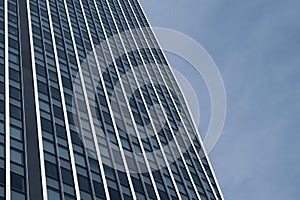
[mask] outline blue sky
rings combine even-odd
[[[300,51],[300,0],[294,0],[279,1],[273,0],[208,0],[141,0],[141,3],[152,26],[166,27],[183,32],[198,41],[210,54],[219,68],[225,84],[227,95],[227,116],[222,136],[213,150],[209,155],[225,197],[230,200],[253,199],[268,199],[277,200],[286,199],[293,200],[299,199],[300,179]],[[204,95],[207,91],[201,78],[194,76],[193,70],[185,61],[171,56],[170,62],[176,70],[181,71],[188,77],[195,90],[200,101],[201,118],[199,130],[205,133],[209,120],[209,96]]]

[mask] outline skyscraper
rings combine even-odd
[[[222,195],[184,99],[168,63],[137,0],[0,0],[0,199],[26,200],[51,199],[113,199],[222,199]]]

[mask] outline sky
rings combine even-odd
[[[222,134],[217,144],[209,154],[210,159],[225,198],[230,200],[265,199],[280,200],[285,199],[294,200],[299,199],[300,179],[300,58],[300,0],[279,1],[275,0],[178,0],[140,0],[144,10],[152,26],[169,28],[182,32],[194,39],[203,46],[213,59],[218,67],[223,78],[227,96],[227,116]],[[198,98],[201,116],[199,129],[202,135],[208,127],[210,113],[210,100],[203,80],[195,74],[187,62],[177,57],[167,54],[172,67],[188,78]]]

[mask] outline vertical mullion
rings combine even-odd
[[[204,147],[203,142],[200,136],[197,132],[196,124],[193,119],[194,118],[190,117],[190,120],[194,129],[194,130],[196,133],[196,138],[199,141],[208,164],[214,180],[216,184],[218,191],[221,197],[221,199],[225,199],[224,198],[222,191],[218,182],[216,178],[216,176],[212,167],[208,156],[205,148]],[[177,85],[179,91],[181,92],[184,103],[187,105],[187,102],[185,96],[184,96],[182,91],[176,78],[173,72],[170,68],[170,65],[167,59],[165,59],[167,63],[168,68],[171,73],[171,76],[175,78],[174,79]],[[139,0],[136,0],[137,3],[136,3],[143,15],[146,16],[143,9],[140,4]],[[186,109],[188,115],[192,117],[191,112],[188,106],[186,106],[187,111]],[[152,29],[150,27],[150,31],[151,33],[154,37],[156,41],[158,41],[155,34],[154,34]],[[150,24],[147,18],[145,16],[145,20],[146,20],[148,24]],[[167,58],[166,57],[165,54],[162,50],[163,57]],[[158,45],[161,50],[160,44],[157,42]],[[198,153],[196,150],[196,155],[198,155]],[[211,187],[213,190],[214,192],[214,189],[211,185]],[[200,163],[203,163],[201,162],[203,161],[199,160]],[[210,183],[210,179],[207,178],[208,180]],[[206,175],[206,170],[204,170],[204,171]],[[207,175],[205,176],[207,177]]]
[[[82,124],[80,121],[81,118],[82,120],[82,114],[80,110],[79,109],[78,102],[76,98],[77,95],[75,90],[74,89],[74,83],[72,83],[73,90],[72,91],[73,98],[74,104],[72,109],[77,113],[76,119],[77,117],[78,122],[78,127],[79,131],[83,132]],[[77,53],[77,49],[75,44],[75,40],[73,37],[73,31],[71,21],[69,17],[69,14],[67,6],[64,0],[64,10],[65,8],[68,24],[69,29],[68,30],[70,33],[73,47],[74,51],[75,59],[76,59],[76,63],[79,63],[79,59]],[[87,168],[86,170],[89,177],[89,182],[91,185],[92,186],[93,185],[92,181],[92,177],[90,172],[88,171],[89,161],[87,150],[84,148],[83,149],[83,155],[85,160],[87,164]],[[69,76],[72,80],[72,70],[73,70],[71,66],[69,66]],[[86,138],[82,137],[81,140],[83,148],[84,147]],[[85,86],[80,85],[80,89],[83,93],[84,88],[83,87]],[[94,192],[91,186],[91,190],[89,190],[93,193],[90,195],[94,196]],[[78,191],[79,193],[80,196],[80,186]],[[71,136],[71,142],[73,146],[72,140],[72,138]],[[75,163],[75,170],[76,168],[76,161]],[[78,177],[76,173],[77,179]],[[77,68],[79,66],[78,64]],[[80,70],[79,67],[78,70]]]
[[[199,156],[197,153],[196,149],[192,140],[191,139],[186,127],[185,123],[183,123],[183,126],[184,130],[186,133],[194,151],[200,164],[203,171],[210,186],[212,190],[215,197],[216,198],[217,198],[216,194],[211,184],[210,180],[207,175],[206,171],[204,169],[203,165]],[[172,95],[171,95],[169,90],[167,90],[173,104],[175,109],[176,109],[176,113],[177,113],[181,121],[184,122],[178,110],[176,103],[175,103]],[[165,85],[167,85],[163,77],[159,67],[157,63],[156,59],[154,59],[156,65],[159,72],[160,76],[162,79]],[[155,58],[153,55],[152,51],[150,50],[149,45],[147,40],[145,40],[148,47],[153,58]],[[133,8],[132,7],[130,1],[128,1],[128,3],[132,12],[134,13]],[[138,22],[139,26],[140,27],[141,27],[139,22],[135,14],[134,14],[137,22]],[[144,38],[146,38],[146,36],[144,34],[143,29],[141,32]],[[201,175],[200,178],[199,176],[200,180],[201,180]],[[164,92],[163,95],[165,96]],[[187,166],[186,169],[188,170]],[[188,172],[189,174],[189,171]]]
[[[71,166],[72,170],[73,178],[75,189],[76,199],[79,200],[80,200],[80,194],[79,189],[78,180],[77,176],[75,163],[73,150],[71,138],[69,125],[67,113],[66,108],[65,100],[63,90],[61,75],[59,67],[59,64],[57,52],[57,48],[56,46],[54,33],[52,21],[52,17],[51,15],[49,2],[50,1],[46,0],[47,9],[48,13],[50,29],[53,47],[54,52],[54,56],[57,74],[61,100],[64,118],[64,122],[66,127],[67,139],[70,154]]]
[[[94,127],[92,123],[92,117],[89,105],[88,106],[89,103],[87,95],[86,88],[84,80],[80,62],[78,57],[77,50],[76,46],[74,46],[75,55],[76,57],[76,61],[78,65],[78,69],[79,81],[80,79],[83,94],[82,95],[84,99],[85,105],[86,110],[87,108],[87,115],[92,134],[94,145],[96,151],[96,155],[98,159],[98,163],[101,170],[101,165],[102,163],[100,158],[99,160],[99,155],[97,151],[97,144],[95,138],[95,132]],[[90,194],[94,199],[95,197],[95,192],[93,188],[93,187],[90,188],[91,194]],[[86,139],[84,136],[81,138],[83,145],[84,148],[85,146]],[[81,119],[82,119],[81,112],[79,108],[78,110],[78,118]],[[89,176],[90,180],[91,186],[93,186],[92,176]],[[88,159],[88,154],[85,148],[84,150],[86,153],[87,163],[89,162]],[[75,41],[72,36],[73,33],[74,32],[71,32],[72,42],[73,40],[73,45],[75,45],[74,41]],[[100,171],[101,175],[101,177],[104,172],[105,171]],[[72,26],[70,23],[70,26],[69,26],[71,30],[72,31]],[[74,91],[73,95],[76,96],[76,91]],[[81,131],[84,132],[85,130],[84,131],[81,125]],[[105,181],[102,176],[103,182]],[[76,9],[75,7],[74,10]],[[68,17],[69,19],[69,14]]]
[[[200,196],[198,191],[191,174],[188,168],[182,152],[181,151],[178,143],[174,133],[168,119],[166,114],[163,108],[159,95],[158,95],[155,87],[153,84],[152,79],[151,79],[148,71],[147,68],[145,68],[146,72],[152,84],[154,92],[158,98],[158,101],[162,110],[164,117],[165,115],[166,121],[167,123],[174,139],[175,144],[179,152],[181,159],[182,157],[182,162],[187,172],[193,188],[194,188],[195,194],[196,194],[198,199],[200,199]],[[143,37],[149,49],[150,49],[148,44],[147,39],[143,33],[143,31],[137,18],[136,15],[132,9],[132,8],[130,5],[131,10],[134,15],[134,17],[138,24],[140,29],[141,30],[137,30],[142,33]],[[158,65],[155,59],[154,60],[157,67],[158,67]],[[162,79],[164,84],[165,86],[166,84],[164,80],[164,79]],[[139,39],[142,41],[143,39]],[[142,60],[144,63],[143,59]],[[129,4],[129,1],[128,2]],[[188,190],[187,191],[188,193]]]
[[[203,145],[202,140],[197,132],[196,126],[194,121],[192,117],[190,117],[188,122],[190,123],[189,125],[193,124],[192,125],[196,134],[195,133],[196,140],[200,141],[201,146],[210,168],[210,170],[212,173],[218,189],[221,196],[223,200],[223,197],[220,188],[213,171],[210,163],[208,159],[209,159]],[[192,145],[193,149],[195,153],[207,180],[213,192],[215,197],[217,198],[217,195],[215,190],[212,186],[211,181],[208,176],[206,171],[203,166],[202,161],[190,137],[185,124],[183,124],[186,132]],[[178,89],[181,94],[182,97],[185,105],[187,105],[186,100],[172,70],[170,69],[170,65],[166,58],[167,66],[171,74],[171,78],[169,74],[167,73],[166,72],[167,76],[171,79],[173,77],[176,83]],[[179,115],[178,108],[173,98],[168,89],[168,92],[173,103],[177,113],[182,121],[183,121],[181,115]],[[148,34],[152,34],[156,41],[158,41],[152,29],[150,27],[146,29],[146,30]],[[137,1],[133,1],[134,3],[137,2],[141,12],[145,16],[143,9],[140,5],[140,4],[138,0]],[[184,110],[184,112],[188,112],[187,115],[192,116],[188,106],[185,106],[186,110]],[[165,80],[164,79],[160,70],[161,69],[158,69],[163,80]],[[160,49],[161,49],[160,44],[156,42]],[[161,51],[164,57],[166,57],[163,51]],[[147,24],[149,24],[148,19],[145,17],[146,21],[147,19]],[[151,38],[150,40],[152,42],[153,42]],[[131,4],[130,2],[129,0],[129,4]],[[152,57],[153,55],[151,51]],[[201,177],[200,175],[200,179],[201,181]]]
[[[184,158],[183,153],[179,147],[178,142],[177,142],[175,137],[174,137],[174,133],[171,126],[170,127],[170,123],[167,121],[168,124],[171,132],[173,136],[175,140],[175,142],[177,146],[177,148],[180,154],[183,159],[182,160],[184,166],[189,176],[189,178],[195,191],[197,196],[199,196],[199,191],[198,190],[196,185],[195,184],[191,174]],[[135,19],[137,22],[141,31],[140,32],[142,33],[144,40],[145,41],[148,48],[150,50],[150,47],[148,43],[147,39],[143,32],[143,28],[140,26],[140,22],[138,20],[135,13],[134,12],[131,6],[129,1],[128,1],[131,11],[134,15]],[[151,51],[151,54],[154,59],[155,64],[157,67],[160,73],[159,68],[154,56],[153,55]],[[161,74],[161,77],[163,81],[164,85],[166,85],[166,83]],[[157,95],[157,92],[155,87],[153,87],[154,89],[155,94]],[[147,69],[146,70],[148,75],[151,80],[149,73]],[[161,101],[159,96],[158,100],[160,103],[161,105]],[[166,114],[163,110],[163,112],[166,117]],[[164,97],[165,99],[165,97],[164,93],[162,93]],[[200,179],[201,182],[201,177],[199,177]],[[186,147],[188,146],[186,145],[185,145]],[[147,29],[149,28],[144,28]],[[166,103],[168,103],[167,101]],[[199,198],[201,197],[197,197]],[[169,93],[169,90],[168,91]]]
[[[125,160],[125,155],[123,150],[120,138],[116,125],[113,115],[113,110],[112,112],[111,106],[109,101],[107,92],[104,85],[103,85],[105,96],[109,109],[114,128],[120,151],[123,162],[128,180],[131,192],[134,199],[136,199],[135,192],[134,194],[134,189],[132,181],[130,175],[126,159]],[[100,65],[99,65],[97,57],[93,43],[92,38],[91,40],[91,35],[86,18],[85,11],[84,13],[82,2],[83,1],[79,0],[81,9],[84,17],[85,24],[87,29],[88,35],[91,45],[93,53],[94,59],[95,57],[96,64],[100,70]],[[109,50],[109,51],[113,59],[113,57],[113,55],[109,44],[107,42]],[[114,63],[115,67],[116,65],[115,61],[116,60],[112,59]],[[107,37],[104,30],[104,33],[107,41]],[[100,77],[102,77],[101,74]]]
[[[153,185],[157,199],[159,197],[156,185],[154,182],[154,179],[152,173],[150,173],[151,170],[148,162],[146,156],[144,149],[142,146],[142,142],[136,125],[131,111],[130,112],[130,107],[124,87],[122,83],[120,75],[117,68],[117,65],[115,65],[115,69],[120,82],[121,89],[127,106],[130,116],[132,124],[137,135],[138,141],[140,145],[143,156],[144,159],[150,176],[150,179]],[[126,52],[118,27],[112,14],[112,12],[109,3],[106,1],[108,7],[113,20],[115,26],[117,30],[119,38],[120,38],[124,52]],[[98,8],[94,0],[94,4],[96,8],[98,15],[99,16],[99,13]],[[133,67],[132,66],[129,60],[127,53],[125,53],[126,55],[126,57],[129,62],[131,67]],[[109,41],[112,41],[113,37],[112,39],[111,37]],[[147,191],[146,187],[145,190],[146,191]],[[101,22],[101,20],[100,16],[100,20]],[[138,167],[138,162],[137,165]]]
[[[11,195],[11,189],[10,168],[10,127],[10,120],[9,99],[9,70],[8,41],[8,1],[6,0],[4,2],[4,43],[5,41],[4,48],[5,46],[4,52],[5,72],[5,79],[4,77],[5,83],[5,147],[6,151],[5,156],[6,179],[6,184],[5,197],[6,199],[10,199]]]
[[[134,78],[134,80],[138,86],[138,90],[143,101],[144,105],[146,105],[146,101],[145,100],[142,93],[138,82],[135,74],[134,69],[128,56],[128,50],[125,48],[123,40],[120,34],[120,32],[113,15],[112,14],[112,12],[109,4],[106,0],[107,3],[111,14],[115,25],[123,47],[125,51],[126,57],[132,69],[132,73]],[[152,176],[153,180],[151,179],[152,182],[155,187],[155,192],[158,194],[155,194],[159,196],[157,189],[152,173],[149,172],[151,178]],[[150,120],[151,125],[155,133],[156,133],[156,131],[155,127],[151,118],[152,117],[149,117]],[[175,182],[172,178],[173,177],[172,173],[169,172],[174,185],[176,193],[179,190],[176,190],[176,184],[174,184]],[[167,165],[167,169],[169,167],[168,164],[166,157],[163,151],[162,150],[163,156],[163,157]],[[120,5],[120,7],[121,11],[123,15],[127,25],[129,27],[127,20],[125,15],[124,14],[122,9]],[[161,150],[162,148],[162,146],[160,141],[157,135],[158,134],[155,134],[156,137],[160,147]],[[150,116],[150,113],[148,108],[149,107],[145,106],[146,112],[147,112],[148,116]],[[131,29],[129,28],[129,33],[133,34],[132,33]],[[142,143],[140,138],[139,136],[140,143]],[[177,194],[179,198],[181,197],[179,196],[181,195]],[[129,108],[130,108],[129,104],[127,104]],[[133,38],[133,39],[135,43],[134,36]],[[145,63],[143,63],[144,65],[145,67]],[[123,91],[125,94],[124,90]],[[135,126],[136,128],[136,123]],[[143,147],[142,149],[144,150]],[[169,170],[171,171],[170,168]],[[135,44],[136,46],[136,43]],[[137,49],[138,51],[138,48]],[[132,113],[131,114],[132,116]],[[137,131],[137,128],[136,129]]]
[[[168,162],[165,154],[164,151],[162,151],[163,148],[160,140],[157,134],[156,134],[155,134],[157,141],[163,155],[164,161],[165,159],[167,169],[169,172],[171,179],[171,180],[173,184],[178,197],[179,198],[181,199],[181,197],[179,193],[179,191],[177,187],[176,182],[173,175],[171,170],[168,164]],[[138,47],[137,43],[136,42],[135,38],[133,36],[132,30],[131,30],[125,15],[123,9],[120,4],[119,0],[118,0],[118,4],[123,15],[125,20],[128,27],[128,29],[132,37],[135,46]],[[142,100],[144,104],[145,106],[146,104],[146,102],[142,93],[139,87],[139,90]],[[156,129],[153,123],[153,121],[151,117],[150,117],[149,118],[154,131],[156,133]],[[149,116],[151,116],[149,110],[146,105],[146,111],[148,115]],[[141,56],[140,52],[139,52],[139,48],[137,48],[137,49],[139,53],[139,56]],[[135,79],[137,82],[135,73],[133,72]],[[146,66],[144,62],[143,61],[143,65],[146,69]]]
[[[84,95],[86,103],[87,104],[89,103],[88,99],[86,94],[84,81],[82,76],[81,65],[80,67],[80,62],[77,51],[77,45],[75,44],[75,40],[73,30],[70,19],[69,13],[67,8],[66,1],[64,0],[64,3],[65,9],[67,13],[68,23],[70,28],[70,32],[73,44],[73,46],[75,53],[76,61],[78,64],[78,68],[79,72],[80,80],[82,84]],[[109,200],[110,198],[109,194],[103,166],[101,156],[100,154],[98,145],[95,132],[94,125],[92,124],[92,120],[90,120],[90,124],[92,129],[95,146],[96,154],[97,154],[98,162],[100,169],[101,176],[103,183],[105,194],[107,199]],[[92,119],[92,118],[89,105],[85,105],[87,106],[89,118]]]
[[[173,184],[178,197],[179,198],[181,199],[181,197],[175,180],[171,169],[170,168],[169,164],[168,166],[168,161],[166,157],[165,152],[164,153],[163,148],[159,138],[158,138],[157,134],[155,134],[158,143],[160,148],[162,151],[164,159],[166,163],[166,166],[168,170]],[[119,5],[125,20],[128,27],[128,29],[131,35],[134,42],[134,44],[138,52],[140,57],[142,58],[141,54],[139,50],[138,45],[135,39],[128,23],[128,21],[121,5],[120,4],[119,0],[118,1]],[[149,117],[152,125],[153,127],[154,132],[156,133],[155,125],[154,127],[153,122],[153,120]],[[141,91],[141,97],[144,104],[145,106],[146,104],[146,102],[142,93]],[[146,105],[146,111],[148,115],[151,116],[149,110]],[[142,59],[143,65],[146,69],[146,65]]]
[[[142,61],[145,67],[146,73],[147,74],[153,88],[155,94],[157,98],[161,109],[166,120],[168,126],[171,132],[175,142],[175,144],[180,154],[180,156],[182,160],[183,164],[185,167],[192,184],[193,189],[194,187],[195,194],[196,194],[198,199],[200,199],[200,197],[197,190],[192,178],[192,177],[188,169],[183,155],[181,151],[180,150],[179,146],[171,127],[169,122],[168,121],[167,116],[164,111],[163,108],[162,104],[160,100],[160,98],[157,93],[154,85],[150,77],[150,76],[143,59],[142,60]],[[139,45],[136,42],[135,38],[133,36],[133,39],[138,50],[139,56],[142,58],[139,48],[142,48],[137,46]],[[136,32],[140,32],[143,30],[141,29],[137,30],[136,31]],[[185,181],[183,175],[182,177],[182,181]],[[188,190],[187,191],[187,195],[189,195]],[[146,42],[146,38],[144,38],[145,40]],[[180,171],[179,173],[181,173]],[[121,8],[122,10],[122,7]],[[176,183],[175,184],[176,186]]]
[[[41,124],[40,111],[39,107],[38,90],[37,79],[35,62],[33,60],[32,62],[32,66],[33,80],[34,90],[35,108],[37,124],[38,137],[40,161],[41,166],[41,170],[42,188],[43,200],[47,200],[48,199],[47,194],[46,177],[45,170],[45,165],[44,160],[42,136]],[[35,58],[34,53],[33,37],[32,30],[31,19],[30,6],[30,2],[31,1],[27,0],[27,6],[28,20],[29,36],[31,53],[30,51],[32,60],[33,59]]]

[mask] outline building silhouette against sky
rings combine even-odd
[[[34,200],[45,199],[53,200],[90,199],[139,199],[223,199],[222,195],[198,135],[183,97],[169,65],[152,32],[138,1],[130,0],[0,0],[0,199],[10,199],[17,200],[30,199]]]

